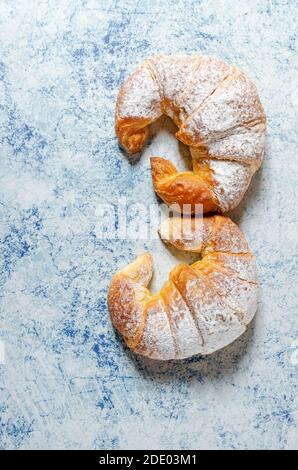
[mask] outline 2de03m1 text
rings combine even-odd
[[[183,455],[175,454],[168,454],[154,455],[155,454],[146,455],[145,453],[144,458],[142,463],[145,464],[170,464],[168,465],[175,464],[188,465],[192,465],[196,464],[196,455],[194,454]]]

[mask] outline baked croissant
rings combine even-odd
[[[243,71],[217,58],[197,54],[193,55],[156,55],[142,63],[121,87],[116,104],[116,132],[121,145],[131,154],[138,152],[144,147],[149,131],[149,126],[163,114],[170,116],[178,127],[176,138],[189,146],[193,161],[193,171],[178,172],[174,165],[164,158],[151,158],[151,166],[155,192],[168,204],[191,204],[191,210],[195,211],[195,204],[203,204],[203,212],[216,211],[226,212],[237,206],[249,186],[252,176],[260,166],[263,158],[265,141],[265,115],[255,86]]]
[[[163,240],[179,249],[200,254],[202,259],[191,265],[180,264],[171,271],[168,280],[157,295],[153,295],[147,288],[152,275],[152,259],[150,254],[145,253],[137,257],[135,261],[117,273],[112,279],[108,294],[108,305],[113,324],[124,337],[126,344],[136,353],[158,360],[182,359],[197,354],[209,354],[229,344],[242,334],[253,317],[257,307],[258,286],[255,260],[241,231],[228,217],[215,215],[202,218],[198,228],[193,226],[194,218],[187,224],[183,223],[183,233],[179,232],[181,220],[178,216],[170,219],[160,227],[160,235]]]

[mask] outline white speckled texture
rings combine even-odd
[[[295,0],[209,1],[87,0],[15,2],[0,0],[0,247],[1,259],[0,296],[0,448],[39,448],[164,449],[297,448],[298,401],[297,396],[298,339],[297,328],[297,104],[297,4]],[[114,131],[114,108],[119,86],[141,61],[155,53],[173,53],[198,52],[217,56],[246,70],[257,85],[268,119],[267,150],[262,168],[254,177],[244,201],[230,216],[241,226],[257,259],[262,295],[255,323],[242,338],[224,350],[208,357],[197,357],[180,362],[158,363],[137,357],[130,353],[113,330],[106,308],[106,292],[111,276],[145,249],[153,250],[156,270],[154,289],[166,278],[169,266],[177,262],[176,253],[165,248],[160,241],[102,240],[96,237],[97,205],[125,195],[129,202],[139,201],[140,195],[149,203],[156,201],[150,176],[149,155],[164,155],[182,167],[186,148],[174,140],[173,127],[168,123],[148,146],[139,162],[132,166],[119,150]]]

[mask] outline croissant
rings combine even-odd
[[[164,241],[181,250],[197,253],[201,256],[200,260],[191,265],[181,264],[177,266],[170,272],[169,279],[162,287],[158,295],[153,295],[147,288],[152,275],[152,259],[150,254],[146,253],[140,255],[130,264],[115,275],[110,284],[108,295],[108,305],[112,321],[117,330],[122,334],[128,347],[136,353],[158,360],[182,359],[197,354],[209,354],[229,344],[242,334],[254,316],[257,307],[258,285],[255,260],[241,231],[229,218],[218,214],[202,218],[199,227],[194,227],[194,218],[188,224],[182,223],[182,234],[179,230],[181,221],[180,217],[176,216],[165,222],[160,229],[160,236]]]
[[[243,71],[217,58],[197,54],[193,55],[156,55],[142,63],[121,87],[116,104],[116,133],[122,146],[131,154],[138,152],[143,148],[149,133],[149,126],[163,114],[172,118],[178,128],[176,138],[189,146],[193,162],[193,171],[178,172],[175,166],[165,159],[157,157],[151,159],[151,169],[155,191],[168,205],[176,203],[180,205],[189,204],[193,213],[197,204],[202,204],[204,212],[216,211],[225,212],[237,206],[249,186],[252,176],[262,163],[265,143],[265,115],[255,86]]]

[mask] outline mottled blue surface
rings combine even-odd
[[[0,223],[1,276],[0,281],[1,319],[0,448],[47,448],[152,448],[237,448],[297,448],[298,401],[297,396],[297,146],[297,0],[217,1],[117,1],[81,0],[12,2],[0,0]],[[248,70],[258,86],[268,117],[268,142],[265,163],[254,179],[246,198],[232,215],[244,230],[257,257],[262,296],[256,321],[243,337],[225,350],[208,357],[196,357],[182,362],[156,363],[135,356],[127,350],[111,325],[106,306],[106,292],[111,275],[140,251],[157,243],[98,239],[96,235],[97,204],[125,195],[130,203],[139,199],[154,202],[148,159],[157,145],[154,141],[138,164],[131,165],[118,148],[114,132],[114,106],[118,88],[126,76],[142,59],[156,52],[178,52],[182,51],[207,53],[219,56]],[[162,255],[156,262],[162,266]]]

